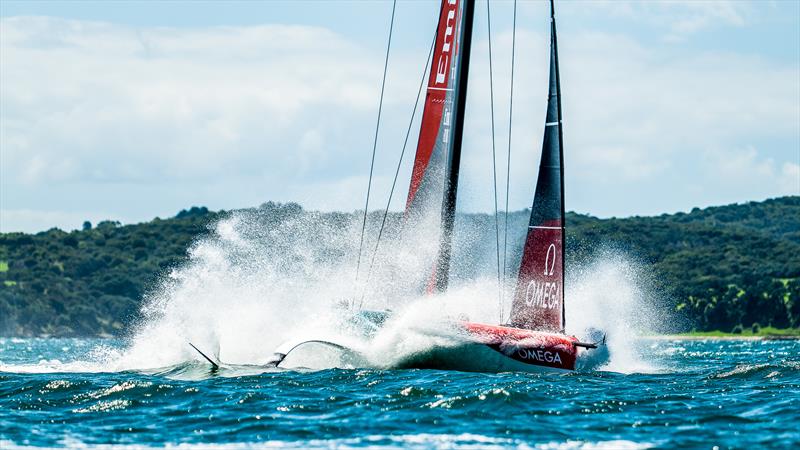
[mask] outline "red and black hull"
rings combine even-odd
[[[568,335],[529,330],[497,325],[492,325],[469,322],[456,323],[459,339],[451,345],[437,345],[406,360],[401,366],[411,368],[420,368],[477,372],[495,372],[518,371],[533,372],[556,371],[570,371],[575,369],[579,348],[576,344],[579,339]]]

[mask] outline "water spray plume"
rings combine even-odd
[[[508,312],[510,304],[497,305],[496,267],[489,263],[496,249],[486,243],[493,232],[490,220],[478,226],[457,228],[461,235],[455,242],[455,260],[451,288],[439,296],[419,295],[427,278],[437,245],[425,242],[424,231],[409,237],[400,233],[400,215],[390,220],[388,238],[379,256],[365,296],[368,309],[392,309],[393,315],[375,335],[367,339],[347,326],[347,318],[353,311],[345,309],[353,294],[354,254],[358,249],[360,223],[357,217],[345,214],[305,212],[291,205],[273,205],[268,208],[236,212],[214,224],[211,233],[191,246],[186,263],[165,274],[160,283],[146,296],[140,318],[124,349],[97,348],[88,362],[63,368],[78,371],[154,370],[202,360],[187,343],[191,342],[216,360],[228,364],[264,364],[271,360],[274,350],[284,341],[307,338],[328,339],[353,349],[360,358],[348,358],[349,364],[378,368],[391,368],[405,365],[434,346],[443,347],[459,345],[464,338],[444,324],[455,319],[495,324],[500,306]],[[603,369],[624,372],[653,370],[633,349],[638,334],[652,329],[660,317],[648,306],[650,297],[641,267],[618,253],[607,252],[584,264],[571,267],[567,285],[567,332],[583,338],[592,327],[606,331],[611,360]],[[315,368],[343,364],[328,352],[313,351],[293,357],[292,365]],[[59,370],[58,364],[50,364],[46,370]],[[376,226],[376,220],[368,222],[368,231]],[[435,229],[436,223],[422,224]]]

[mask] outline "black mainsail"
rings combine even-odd
[[[564,198],[563,141],[561,99],[556,30],[553,1],[551,0],[551,29],[549,94],[539,172],[530,219],[511,312],[511,325],[518,328],[558,332],[564,332]]]

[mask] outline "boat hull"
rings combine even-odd
[[[499,325],[493,325],[461,321],[448,321],[440,330],[445,332],[432,334],[432,330],[416,330],[416,332],[442,339],[431,339],[436,343],[421,351],[417,351],[391,363],[390,368],[411,368],[493,373],[513,371],[534,372],[571,371],[575,369],[580,346],[587,346],[578,341],[576,337],[558,333],[529,330]],[[313,343],[324,344],[357,355],[358,353],[346,347],[326,340],[314,339],[302,339],[288,342],[277,349],[275,355],[275,366],[280,365],[285,357],[295,349],[303,345]],[[388,313],[377,313],[371,312],[350,325],[365,330],[365,338],[370,338],[388,317]],[[368,364],[368,357],[363,357],[364,364]],[[370,326],[364,326],[363,321]]]
[[[519,329],[510,327],[467,322],[459,322],[456,327],[464,341],[450,345],[440,345],[414,355],[401,363],[400,367],[479,372],[498,372],[513,371],[536,372],[570,371],[575,369],[578,350],[576,337],[561,334]]]
[[[568,371],[568,369],[562,369],[526,363],[512,358],[484,344],[472,343],[465,343],[454,346],[442,346],[417,354],[398,364],[397,368],[429,369],[487,373],[512,372],[531,372],[535,373]]]

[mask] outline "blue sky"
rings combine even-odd
[[[296,201],[311,209],[351,211],[363,206],[391,3],[346,1],[283,2],[1,1],[0,12],[0,231],[39,231],[55,226],[71,230],[87,220],[113,219],[128,223],[168,216],[194,204],[220,209],[254,206],[268,200]],[[710,2],[563,1],[557,4],[564,97],[567,209],[604,217],[653,214],[800,193],[800,1],[720,1]],[[514,209],[530,206],[541,144],[546,92],[548,30],[547,5],[543,1],[519,2],[510,203]],[[375,206],[385,201],[435,24],[437,1],[399,2],[376,165]],[[478,0],[459,209],[486,212],[492,207],[486,4]],[[497,147],[504,151],[507,144],[511,1],[492,2]],[[407,156],[401,174],[402,191],[394,207],[401,208],[411,166]]]

